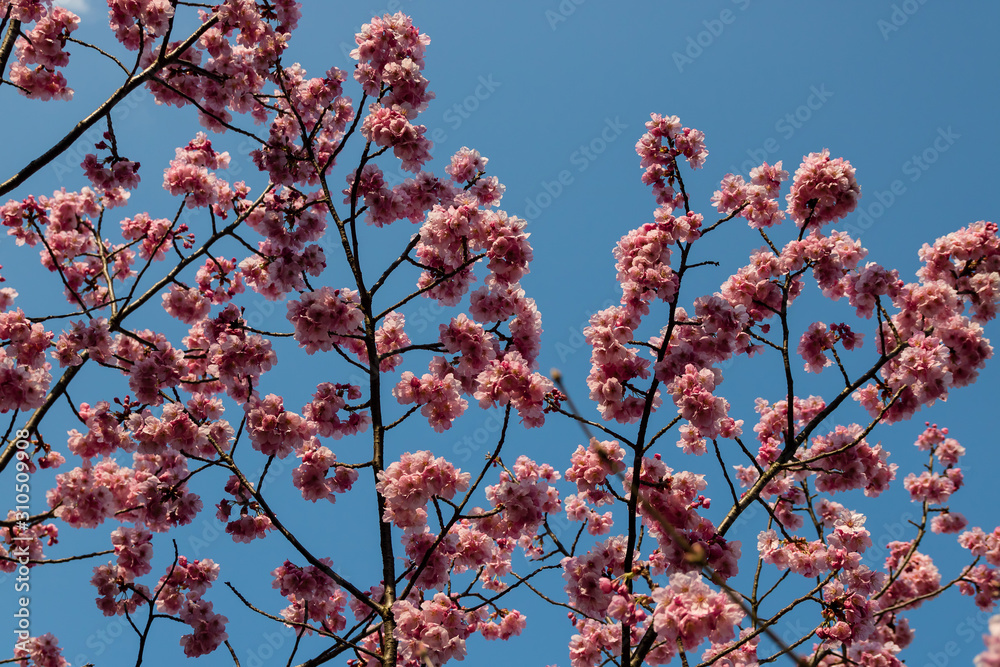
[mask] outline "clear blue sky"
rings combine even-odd
[[[753,1],[604,3],[597,0],[517,0],[501,3],[398,0],[358,3],[305,0],[305,18],[285,62],[299,61],[315,76],[334,65],[350,70],[353,35],[371,15],[403,9],[430,38],[426,74],[437,97],[421,118],[435,142],[435,171],[463,144],[478,149],[507,188],[503,209],[528,219],[535,260],[523,286],[538,302],[545,330],[541,368],[561,367],[578,403],[585,406],[589,354],[579,333],[591,313],[619,299],[611,250],[622,234],[651,219],[655,203],[642,183],[634,146],[651,112],[674,115],[705,132],[710,153],[705,169],[686,179],[695,209],[712,218],[708,200],[723,174],[782,159],[792,173],[805,153],[827,148],[854,164],[863,194],[860,209],[845,222],[855,225],[872,259],[912,277],[921,245],[975,220],[996,220],[994,158],[1000,139],[997,121],[1000,6],[993,3],[899,2],[798,3]],[[948,426],[966,448],[966,486],[952,505],[988,532],[998,523],[997,432],[991,422],[1000,385],[1000,366],[993,362],[974,385],[904,424],[874,433],[900,465],[899,478],[923,464],[911,444],[926,419]],[[90,563],[33,570],[35,628],[57,633],[72,664],[130,665],[135,646],[119,619],[103,619],[92,602]],[[77,95],[71,104],[40,104],[0,90],[6,127],[2,179],[46,146],[113,89],[117,73],[77,47],[67,75]],[[173,210],[175,205],[159,188],[161,169],[199,128],[190,110],[162,109],[143,93],[115,125],[128,156],[141,160],[143,184],[128,212]],[[283,606],[267,574],[289,554],[278,537],[234,549],[209,510],[176,538],[182,554],[219,559],[222,576],[274,613]],[[371,501],[362,491],[358,505],[343,497],[335,506],[292,518],[321,554],[326,544],[339,570],[366,586],[376,583]],[[913,666],[969,663],[980,650],[984,624],[972,602],[954,592],[909,616],[918,638],[903,656]],[[523,595],[510,604],[528,615],[530,629],[518,640],[505,644],[470,643],[470,664],[568,664],[566,641],[571,631],[564,614]],[[427,448],[472,470],[491,443],[475,444],[494,431],[498,413],[471,409],[452,431],[438,437],[421,425],[394,437],[388,452]],[[232,619],[228,632],[244,665],[283,664],[293,636],[247,615],[220,582],[209,598]],[[569,455],[583,439],[575,426],[557,421],[541,432],[514,431],[505,460],[523,452],[565,471]],[[35,314],[62,289],[51,275],[25,283],[36,255],[2,240],[0,263],[24,310]],[[782,386],[769,384],[759,365],[740,361],[727,371],[723,391],[751,436],[753,397],[779,398]],[[736,227],[702,246],[702,258],[723,260],[723,268],[704,271],[699,291],[712,292],[759,243]],[[292,396],[285,406],[296,410],[315,386],[296,377],[320,361],[278,346],[280,364],[263,389]],[[836,500],[872,511],[868,526],[878,544],[918,509],[907,502],[901,484],[881,502],[866,504],[852,496]],[[85,185],[76,165],[91,146],[80,144],[78,152],[40,173],[17,196]],[[663,450],[671,467],[708,471],[715,520],[729,495],[712,460],[685,461],[669,442]],[[146,665],[176,665],[180,625],[159,621]],[[107,547],[107,526],[91,532],[62,528],[58,555]],[[107,38],[106,11],[98,0],[74,0],[84,22],[78,36]],[[928,549],[947,578],[965,561],[950,537],[930,536]],[[233,153],[233,169],[258,192],[262,182],[235,136],[216,142]],[[244,301],[268,329],[288,330],[283,308],[253,297]],[[154,573],[163,572],[172,548],[157,535]],[[104,398],[94,384],[71,391],[77,402]],[[742,536],[745,554],[753,551],[760,525],[751,522]],[[355,460],[350,439],[333,445],[340,459]],[[293,512],[299,494],[289,487],[279,505]],[[282,657],[255,663],[277,643]],[[562,579],[552,576],[546,586],[559,598]],[[202,497],[208,507],[221,497],[214,489]],[[413,229],[397,222],[403,244]],[[823,312],[803,312],[803,326]],[[203,664],[224,664],[218,652]],[[95,382],[107,374],[89,374],[80,379]],[[425,319],[438,317],[427,301]],[[343,266],[330,271],[346,279]]]

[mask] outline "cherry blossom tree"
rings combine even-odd
[[[99,46],[74,39],[79,17],[47,0],[0,0],[0,92],[55,105],[74,96],[63,70],[77,49],[95,49],[122,78],[118,89],[60,140],[0,184],[0,220],[21,256],[38,258],[69,304],[45,314],[18,297],[19,269],[0,292],[0,471],[15,489],[15,505],[0,524],[0,570],[21,574],[87,562],[97,613],[125,618],[134,650],[123,662],[142,664],[154,651],[240,664],[229,634],[238,614],[259,617],[296,634],[286,664],[439,665],[466,657],[469,637],[512,641],[538,613],[570,616],[570,665],[755,664],[778,659],[813,665],[899,665],[913,636],[905,613],[955,587],[986,612],[1000,599],[1000,527],[971,527],[950,497],[961,490],[963,445],[931,423],[913,444],[928,457],[923,471],[902,471],[875,436],[974,381],[993,351],[984,331],[1000,300],[1000,242],[994,222],[974,222],[923,247],[915,281],[869,259],[863,245],[836,226],[856,208],[862,190],[849,161],[824,150],[808,154],[791,176],[781,161],[694,185],[709,153],[704,133],[654,113],[635,147],[655,204],[652,220],[624,234],[614,251],[621,303],[594,314],[585,333],[593,364],[585,385],[598,416],[589,419],[570,399],[584,390],[539,369],[541,314],[521,285],[533,259],[526,222],[500,208],[504,187],[477,150],[462,147],[438,176],[426,170],[434,148],[418,118],[433,97],[422,69],[430,40],[403,13],[373,18],[355,37],[353,73],[333,67],[317,76],[285,58],[302,13],[293,0],[228,0],[214,7],[170,0],[109,0],[112,40]],[[167,164],[139,164],[128,139],[115,133],[112,110],[141,89],[202,126]],[[320,543],[287,510],[290,496],[309,511],[349,501],[371,509],[378,579],[349,578],[337,565],[359,548],[348,540]],[[205,515],[220,525],[246,560],[281,551],[268,570],[282,604],[241,591],[240,564],[183,553],[171,536]],[[905,487],[920,516],[875,568],[862,561],[873,540],[852,498],[878,496],[895,484]],[[474,407],[501,412],[502,427],[485,462],[466,471],[434,452],[434,439]],[[711,294],[696,294],[689,286],[722,231],[745,223],[763,244]],[[757,399],[752,429],[722,395],[724,372],[735,358],[777,370],[783,380]],[[90,185],[76,191],[32,192],[33,177],[96,127],[104,133],[79,165]],[[13,659],[23,665],[67,665],[56,627],[16,614]],[[553,420],[578,424],[585,434],[570,460],[535,461],[517,448],[517,429],[549,428]],[[231,155],[212,146],[233,133],[250,140],[257,173],[246,182],[226,180]],[[275,331],[254,327],[245,310],[251,294],[284,304],[288,315]],[[173,209],[140,210],[129,202],[160,172]],[[279,354],[309,386],[305,403],[273,382]],[[407,315],[429,298],[443,313],[429,333],[407,331]],[[927,551],[935,540],[958,540],[965,561],[937,565]],[[27,490],[51,471],[45,511],[28,512]],[[823,302],[839,321],[799,321],[802,302]],[[996,618],[978,665],[1000,665]],[[806,619],[809,629],[789,641],[775,630],[790,616]],[[158,646],[161,626],[185,625],[179,648]],[[73,544],[84,529],[100,536],[105,548],[89,553]],[[797,388],[815,374],[828,381],[825,396],[805,395]],[[688,470],[702,454],[720,464],[713,478]],[[732,537],[740,521],[751,523],[756,545]],[[423,420],[427,441],[397,435]],[[413,175],[390,186],[388,166]],[[710,504],[729,509],[711,520]]]

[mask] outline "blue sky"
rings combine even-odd
[[[684,124],[704,130],[710,154],[704,170],[685,177],[696,209],[713,218],[708,201],[723,174],[780,159],[791,173],[805,154],[827,148],[854,164],[863,194],[859,209],[845,221],[870,251],[870,258],[912,277],[921,245],[978,219],[996,220],[993,156],[1000,142],[997,122],[999,46],[995,38],[1000,6],[993,3],[899,2],[800,3],[751,1],[602,3],[595,0],[545,0],[487,3],[403,0],[357,3],[305,0],[305,18],[287,57],[317,76],[333,64],[350,71],[353,35],[371,15],[401,9],[430,37],[426,74],[437,97],[420,119],[435,142],[436,172],[461,145],[477,148],[507,188],[503,208],[530,221],[535,260],[522,285],[538,302],[545,330],[540,368],[560,367],[578,404],[589,414],[584,383],[590,360],[579,333],[591,313],[619,299],[611,250],[622,234],[651,219],[655,203],[642,182],[634,147],[651,112],[678,115]],[[953,505],[986,531],[997,525],[997,434],[990,420],[1000,384],[1000,369],[994,362],[977,383],[907,423],[874,432],[900,466],[899,479],[923,464],[911,444],[927,419],[948,427],[967,449],[966,484]],[[33,570],[33,611],[38,630],[56,632],[72,663],[127,664],[134,644],[117,620],[100,617],[88,579],[94,563]],[[67,75],[77,94],[72,104],[40,104],[0,89],[0,106],[11,130],[5,137],[3,180],[112,91],[117,73],[77,47]],[[160,108],[144,93],[115,117],[119,140],[142,165],[143,183],[128,213],[173,209],[176,205],[159,187],[161,169],[199,128],[191,112]],[[277,500],[320,552],[327,547],[339,569],[365,586],[374,583],[372,510],[367,497],[301,512],[291,487]],[[277,538],[234,549],[208,511],[177,538],[182,553],[222,561],[222,577],[275,611],[283,606],[267,574],[289,554]],[[980,650],[985,623],[970,600],[953,592],[909,616],[918,638],[904,656],[912,666],[968,663]],[[529,631],[508,645],[471,643],[469,660],[477,664],[569,664],[565,643],[571,631],[563,613],[522,596],[512,603],[529,617]],[[472,470],[495,438],[498,413],[471,409],[453,430],[439,436],[419,424],[390,440],[389,453],[426,448]],[[229,632],[244,665],[275,664],[270,648],[287,657],[291,636],[234,608],[231,594],[219,583],[211,594],[217,608],[232,610]],[[35,255],[0,240],[0,265],[30,315],[61,297],[57,281],[34,271]],[[555,420],[541,431],[515,430],[505,461],[524,453],[564,470],[582,435],[573,425]],[[701,257],[724,263],[701,274],[687,300],[714,290],[760,243],[736,226],[700,246]],[[754,396],[781,397],[762,364],[740,360],[725,370],[723,392],[751,435]],[[285,406],[301,406],[325,368],[284,345],[266,390],[291,396]],[[869,512],[874,541],[896,536],[916,509],[899,486],[872,504],[853,496],[836,499]],[[81,142],[16,193],[16,197],[85,185],[76,166],[90,147]],[[714,461],[686,460],[668,443],[664,451],[670,466],[708,472],[715,520],[724,512],[727,492]],[[73,0],[84,22],[78,35],[107,41],[106,12],[96,0]],[[85,532],[63,527],[58,555],[106,547],[108,530]],[[239,137],[225,136],[216,142],[234,154],[229,177],[262,187]],[[946,578],[965,562],[950,537],[930,536],[928,549]],[[162,650],[148,656],[147,665],[176,664],[180,626],[162,624],[153,633]],[[269,329],[288,330],[283,307],[252,296],[243,303]],[[434,331],[442,314],[429,300],[406,314],[409,326]],[[80,377],[93,385],[72,390],[76,401],[105,398],[92,388],[108,376],[94,373]],[[414,230],[399,222],[383,252],[387,255]],[[760,525],[751,519],[742,533],[745,554],[752,551]],[[155,572],[161,572],[172,548],[158,535]],[[827,314],[803,304],[801,326]],[[350,439],[333,445],[340,459],[352,460]],[[826,387],[823,376],[802,383],[818,394]],[[544,584],[559,597],[563,583],[556,574]],[[332,282],[348,277],[342,265],[330,269]],[[217,502],[218,491],[204,493],[206,506]],[[201,662],[219,665],[218,654]]]

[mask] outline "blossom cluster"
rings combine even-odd
[[[343,629],[347,623],[343,613],[346,603],[346,597],[342,590],[317,566],[298,567],[289,561],[286,562],[271,573],[274,578],[273,585],[291,604],[280,613],[288,622],[300,624],[315,620],[325,632],[336,633]],[[322,559],[323,563],[329,567],[333,563],[328,559]]]
[[[81,18],[63,7],[42,7],[41,3],[28,3],[14,2],[14,15],[24,21],[36,21],[35,26],[17,41],[17,61],[11,66],[10,79],[18,88],[22,94],[32,99],[47,100],[54,99],[71,100],[74,92],[68,85],[66,78],[58,68],[68,65],[70,55],[65,49],[69,35],[78,28]],[[0,10],[6,9],[0,5]]]
[[[532,577],[514,570],[518,549],[539,574],[559,560],[572,625],[569,653],[573,667],[612,663],[628,646],[634,663],[661,664],[705,646],[705,661],[755,666],[763,615],[746,625],[740,595],[730,590],[744,547],[727,533],[746,506],[760,501],[769,521],[755,544],[759,566],[817,581],[807,599],[822,607],[813,663],[893,665],[914,636],[904,615],[950,586],[924,544],[925,531],[955,535],[972,562],[953,583],[982,610],[1000,601],[1000,529],[973,528],[951,504],[964,483],[959,442],[929,423],[915,445],[929,454],[926,470],[907,474],[900,484],[924,510],[919,536],[887,543],[880,569],[864,559],[876,550],[864,515],[824,496],[854,490],[874,498],[887,491],[900,468],[870,433],[877,424],[900,421],[973,382],[993,352],[984,330],[1000,303],[1000,242],[997,225],[981,221],[924,246],[914,282],[872,261],[858,239],[831,227],[855,210],[861,194],[853,165],[825,150],[804,155],[780,204],[788,174],[781,161],[723,177],[709,203],[724,217],[714,223],[693,209],[680,169],[705,166],[706,136],[673,116],[653,114],[635,148],[656,203],[651,219],[623,233],[612,253],[621,301],[593,315],[583,334],[591,350],[587,387],[603,422],[636,425],[636,436],[572,415],[605,433],[576,448],[564,473],[527,455],[507,456],[508,419],[515,410],[523,427],[539,427],[568,398],[538,369],[542,348],[539,306],[521,287],[534,258],[527,221],[498,208],[505,191],[479,152],[464,146],[452,154],[441,178],[428,171],[433,146],[418,119],[434,96],[424,75],[427,38],[404,13],[373,18],[355,37],[353,76],[364,96],[348,97],[349,73],[334,67],[314,77],[284,56],[302,12],[295,0],[224,0],[212,7],[158,0],[109,0],[109,25],[159,105],[192,106],[208,132],[236,131],[252,139],[251,161],[270,183],[252,199],[248,184],[220,177],[232,159],[200,131],[165,166],[162,187],[179,201],[173,218],[137,211],[110,219],[140,184],[139,163],[121,156],[112,125],[80,165],[91,186],[0,205],[0,221],[17,244],[37,248],[44,268],[58,275],[74,312],[61,331],[14,308],[15,290],[0,289],[0,413],[48,408],[64,397],[76,422],[64,441],[79,465],[56,475],[46,514],[25,522],[13,511],[0,529],[0,570],[14,571],[14,545],[29,540],[28,558],[39,561],[60,535],[50,516],[78,529],[111,522],[112,560],[93,569],[98,608],[107,616],[133,614],[146,603],[189,626],[180,643],[188,658],[212,653],[228,639],[227,620],[205,596],[221,571],[215,561],[176,555],[154,587],[141,582],[153,572],[154,536],[192,523],[205,506],[193,489],[220,472],[214,515],[239,547],[281,535],[305,551],[265,499],[265,483],[282,485],[316,505],[366,485],[359,474],[371,467],[382,521],[383,581],[362,591],[338,577],[332,559],[307,556],[308,566],[286,560],[270,574],[287,606],[273,620],[356,649],[352,664],[381,665],[391,649],[407,667],[464,659],[469,636],[507,640],[526,629],[526,617],[497,603]],[[9,78],[28,98],[69,99],[73,93],[62,74],[80,18],[46,0],[0,0],[0,16],[24,23]],[[504,410],[502,434],[478,477],[426,449],[399,448],[396,428],[418,411],[436,433],[450,429],[471,404]],[[738,217],[766,242],[712,294],[681,300],[691,263],[690,248]],[[756,454],[742,442],[744,424],[723,394],[723,372],[738,355],[781,354],[789,389],[756,401]],[[744,497],[729,483],[735,507],[718,525],[709,518],[706,476],[671,466],[653,446],[668,433],[684,455],[714,451],[730,479],[719,439],[738,444],[750,465],[734,466]],[[309,355],[334,351],[363,377],[341,382],[317,365],[297,408],[267,374],[295,343]],[[74,402],[65,385],[90,361],[120,373],[129,397]],[[406,218],[416,231],[382,275],[371,273],[361,243]],[[809,290],[850,307],[873,331],[831,320],[798,322],[788,311]],[[266,332],[239,303],[245,291],[287,304],[286,332]],[[794,395],[795,353],[810,374],[843,375],[847,388],[835,397]],[[20,642],[15,661],[65,665],[53,635]],[[16,461],[20,475],[65,463],[34,425],[32,456]],[[351,136],[365,146],[335,201],[330,179]],[[160,330],[124,324],[150,298],[173,319]],[[823,423],[849,396],[871,415],[872,424]],[[181,11],[199,11],[200,31],[185,42],[172,40]],[[412,306],[419,296],[458,311],[433,324]],[[997,623],[992,623],[978,666],[1000,664]],[[400,267],[417,269],[409,295],[388,297]],[[370,430],[371,448],[339,447],[330,441]],[[852,380],[853,361],[872,351],[872,369]],[[351,287],[327,271],[344,257]],[[773,229],[788,217],[798,230],[786,241]],[[260,136],[237,125],[239,115],[267,128]],[[667,400],[669,424],[657,431],[653,419]],[[179,262],[144,288],[160,264],[176,256]],[[567,520],[581,523],[572,541],[561,534]],[[407,362],[429,351],[426,373]],[[53,389],[52,362],[69,371]],[[348,631],[348,606],[359,625]],[[562,478],[576,490],[562,495]]]

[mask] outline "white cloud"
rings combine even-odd
[[[64,7],[66,9],[78,14],[83,14],[88,12],[90,8],[89,5],[89,0],[56,0],[55,5]]]

